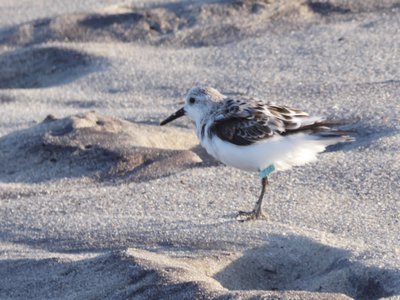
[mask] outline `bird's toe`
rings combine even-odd
[[[266,220],[267,218],[265,214],[261,211],[254,211],[254,210],[249,212],[243,211],[239,211],[237,216],[236,219],[241,222],[249,221],[254,220]]]

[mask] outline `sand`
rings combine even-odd
[[[0,287],[0,299],[349,299],[400,299],[400,120],[400,3],[396,1],[288,1],[120,1],[0,1]],[[184,93],[195,84],[208,84],[226,93],[251,95],[272,102],[294,106],[314,114],[350,120],[344,128],[355,131],[356,142],[330,147],[315,163],[272,175],[264,204],[269,219],[242,223],[234,219],[238,210],[250,210],[260,190],[258,176],[228,167],[215,161],[200,148],[190,121],[184,118],[161,128],[157,123],[182,106]]]

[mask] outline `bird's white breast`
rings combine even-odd
[[[202,145],[207,151],[211,155],[218,160],[227,165],[232,166],[247,171],[251,171],[255,172],[263,169],[275,161],[278,154],[274,152],[274,144],[271,138],[270,147],[267,146],[266,143],[258,143],[246,146],[240,146],[221,140],[218,136],[214,136],[211,138],[206,138],[202,140]]]
[[[210,138],[206,133],[203,139],[199,136],[202,145],[211,156],[225,164],[231,166],[247,171],[259,172],[273,163],[277,170],[286,170],[294,166],[302,165],[315,160],[317,153],[324,151],[326,144],[306,134],[298,134],[287,136],[276,135],[272,137],[259,142],[244,146],[236,145],[220,139],[216,134]]]

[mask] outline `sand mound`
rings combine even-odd
[[[2,44],[30,45],[50,41],[103,42],[107,41],[140,42],[155,45],[163,44],[177,46],[188,46],[192,47],[221,45],[258,35],[268,30],[267,26],[272,20],[282,19],[290,21],[318,20],[322,17],[391,8],[399,4],[393,0],[381,1],[377,3],[373,1],[356,2],[335,0],[331,1],[313,1],[241,0],[229,1],[221,0],[202,3],[170,3],[140,8],[127,5],[113,6],[95,14],[70,14],[57,17],[38,20],[10,28],[0,42]]]
[[[274,236],[268,244],[248,251],[214,276],[223,286],[229,289],[258,290],[298,290],[320,292],[342,293],[357,299],[376,299],[392,295],[393,291],[399,280],[398,271],[366,266],[350,253],[351,251],[336,248],[321,244],[301,236]]]
[[[185,260],[170,257],[141,250],[129,249],[82,260],[58,259],[31,260],[25,259],[1,263],[0,273],[5,280],[0,281],[1,294],[8,298],[21,298],[40,299],[45,295],[50,298],[84,298],[121,299],[248,299],[349,299],[345,296],[337,294],[311,293],[302,291],[294,292],[254,291],[230,291],[224,288],[215,280]],[[52,280],[48,280],[49,270],[52,270]]]
[[[113,6],[98,13],[88,14],[83,13],[63,15],[53,18],[40,19],[14,27],[8,28],[0,41],[0,44],[29,45],[51,41],[100,42],[110,41],[139,42],[157,45],[164,44],[168,45],[197,47],[202,46],[221,45],[258,35],[268,30],[268,25],[272,20],[283,19],[290,21],[318,20],[323,17],[389,8],[396,5],[396,1],[381,1],[377,3],[370,1],[352,3],[351,1],[296,1],[236,0],[234,1],[214,1],[203,3],[171,3],[140,8],[127,5]]]
[[[250,35],[254,35],[256,31],[248,32],[255,23],[270,19],[288,9],[286,4],[282,8],[278,1],[247,1],[219,1],[202,4],[195,3],[189,4],[180,3],[160,5],[143,8],[138,8],[126,6],[115,6],[95,14],[74,14],[64,15],[51,19],[41,19],[8,29],[0,43],[18,45],[29,45],[51,41],[70,41],[87,42],[94,41],[98,42],[113,41],[131,42],[136,41],[153,44],[166,44],[186,46],[197,46],[218,45],[239,40]]]
[[[202,160],[193,152],[189,150],[197,145],[197,139],[193,133],[186,130],[168,127],[162,128],[155,126],[131,123],[126,121],[100,116],[94,113],[89,113],[60,119],[49,116],[41,123],[31,128],[15,132],[0,138],[0,160],[2,167],[0,171],[0,178],[4,181],[39,182],[59,178],[89,176],[98,180],[113,179],[125,179],[131,181],[141,181],[168,175],[197,164]]]

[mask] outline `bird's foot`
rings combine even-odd
[[[249,212],[243,211],[239,211],[237,216],[236,219],[241,222],[249,221],[254,220],[266,220],[267,218],[265,214],[260,210],[256,211],[257,210],[254,210]]]

